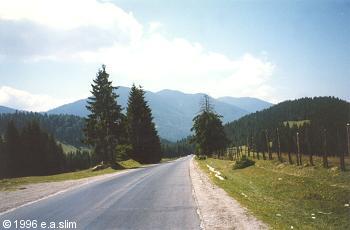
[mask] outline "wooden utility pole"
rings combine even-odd
[[[280,162],[284,161],[282,159],[281,153],[280,138],[279,134],[279,130],[277,127],[276,131],[277,135],[278,152],[277,155],[278,153],[278,158]]]

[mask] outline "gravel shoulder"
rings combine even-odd
[[[201,227],[204,229],[239,229],[241,230],[246,229],[248,230],[253,229],[268,229],[267,225],[258,220],[253,216],[235,200],[231,197],[222,189],[213,184],[208,177],[199,167],[193,158],[190,160],[190,174],[192,182],[194,196],[198,206],[198,212],[201,219]]]
[[[124,170],[119,172],[91,177],[81,179],[56,182],[39,183],[22,185],[17,190],[13,191],[0,191],[0,214],[16,208],[23,205],[29,204],[38,200],[46,198],[66,191],[83,185],[112,177],[129,171],[131,170]]]

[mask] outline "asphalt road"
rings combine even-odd
[[[20,220],[29,220],[33,222],[27,222],[28,226],[36,221],[37,229],[46,224],[46,229],[51,224],[55,224],[56,228],[60,225],[69,229],[69,225],[73,226],[74,221],[77,229],[92,229],[96,230],[113,229],[200,229],[200,222],[196,211],[197,207],[192,196],[191,180],[189,174],[189,162],[192,157],[186,157],[175,161],[138,169],[106,179],[88,184],[14,210],[13,211],[0,216],[0,229],[3,229],[4,220],[11,220],[11,228],[8,229],[20,229]],[[22,226],[26,223],[22,221]]]

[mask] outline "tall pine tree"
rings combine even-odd
[[[155,163],[161,161],[161,149],[160,140],[156,130],[155,125],[153,121],[152,112],[145,99],[145,92],[141,87],[137,88],[134,84],[131,89],[128,101],[127,115],[128,125],[128,133],[130,142],[132,146],[132,158],[142,163]]]
[[[90,112],[86,121],[86,126],[84,130],[85,134],[85,142],[93,147],[98,160],[113,165],[115,164],[114,153],[119,139],[121,135],[121,131],[120,128],[122,120],[121,106],[117,104],[118,95],[113,91],[118,88],[112,86],[112,82],[109,79],[109,75],[106,71],[104,64],[98,72],[96,78],[93,82],[91,91],[92,95],[89,99],[87,108]]]

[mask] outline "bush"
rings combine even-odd
[[[251,166],[255,164],[255,161],[248,159],[247,156],[244,155],[234,164],[233,169],[241,169]]]
[[[207,156],[206,158],[206,155],[198,155],[195,157],[199,160],[206,160]]]
[[[132,151],[132,146],[127,144],[121,144],[116,146],[115,156],[114,157],[117,162],[123,161],[129,159],[131,155]]]

